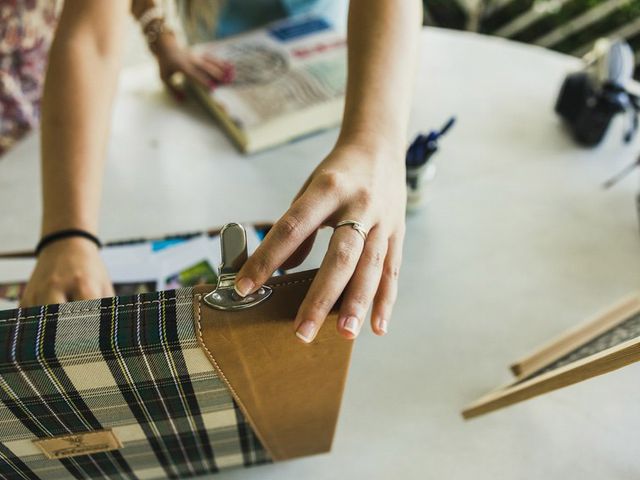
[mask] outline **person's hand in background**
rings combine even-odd
[[[209,56],[194,53],[187,47],[181,45],[172,29],[167,26],[164,9],[158,0],[130,0],[131,12],[140,24],[150,50],[157,60],[161,79],[169,90],[177,100],[182,101],[185,97],[183,89],[183,84],[185,80],[195,83],[206,89],[214,89],[218,84],[232,82],[234,75],[234,69],[229,63]]]
[[[175,36],[171,31],[162,34],[154,44],[153,51],[157,59],[161,79],[177,100],[184,100],[184,94],[181,84],[183,80],[191,81],[207,89],[213,89],[220,84],[228,83],[234,80],[234,67],[227,62],[218,59],[206,54],[200,54],[192,52],[187,48],[180,46]]]
[[[114,291],[105,266],[100,256],[97,246],[83,238],[76,237],[60,240],[52,243],[41,251],[34,271],[20,301],[21,307],[50,304],[56,304],[75,300],[90,299],[113,296]]]

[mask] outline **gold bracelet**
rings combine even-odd
[[[152,52],[156,53],[155,50],[156,44],[159,39],[163,34],[168,33],[172,33],[172,31],[166,24],[164,18],[156,18],[149,22],[143,32],[145,36],[147,44]]]
[[[138,21],[140,25],[142,31],[144,32],[147,27],[151,22],[155,20],[164,18],[164,13],[162,8],[158,6],[152,6],[146,10],[138,17]]]

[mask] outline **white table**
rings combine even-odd
[[[633,198],[639,185],[634,175],[613,190],[602,192],[601,183],[633,158],[639,147],[621,146],[621,126],[618,122],[605,144],[593,151],[577,148],[562,129],[551,107],[564,74],[577,65],[576,60],[549,51],[476,35],[431,30],[425,31],[410,134],[440,125],[451,113],[460,121],[443,143],[438,158],[440,167],[428,208],[409,219],[399,299],[388,337],[380,339],[365,331],[357,343],[333,454],[221,475],[222,479],[413,479],[436,478],[473,479],[637,479],[640,474],[640,364],[466,423],[458,413],[463,405],[509,378],[506,367],[513,360],[640,286],[640,239]],[[104,238],[119,238],[200,229],[234,220],[275,220],[337,135],[335,130],[265,153],[242,158],[197,107],[181,108],[164,94],[151,67],[140,67],[124,73],[114,118],[101,223]],[[38,138],[34,134],[0,161],[0,250],[31,247],[37,239],[39,218]],[[316,246],[310,265],[320,261],[326,236]]]

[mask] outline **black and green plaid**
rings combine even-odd
[[[42,479],[91,478],[130,479],[181,478],[215,472],[225,468],[261,464],[271,460],[199,346],[194,332],[191,288],[135,296],[79,302],[0,312],[0,479]],[[47,459],[34,443],[35,439],[111,428],[124,445],[118,450],[57,460]]]

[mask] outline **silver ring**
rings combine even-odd
[[[367,230],[363,224],[357,221],[351,220],[344,220],[337,223],[333,230],[335,230],[343,226],[350,226],[360,234],[365,242],[368,234]]]

